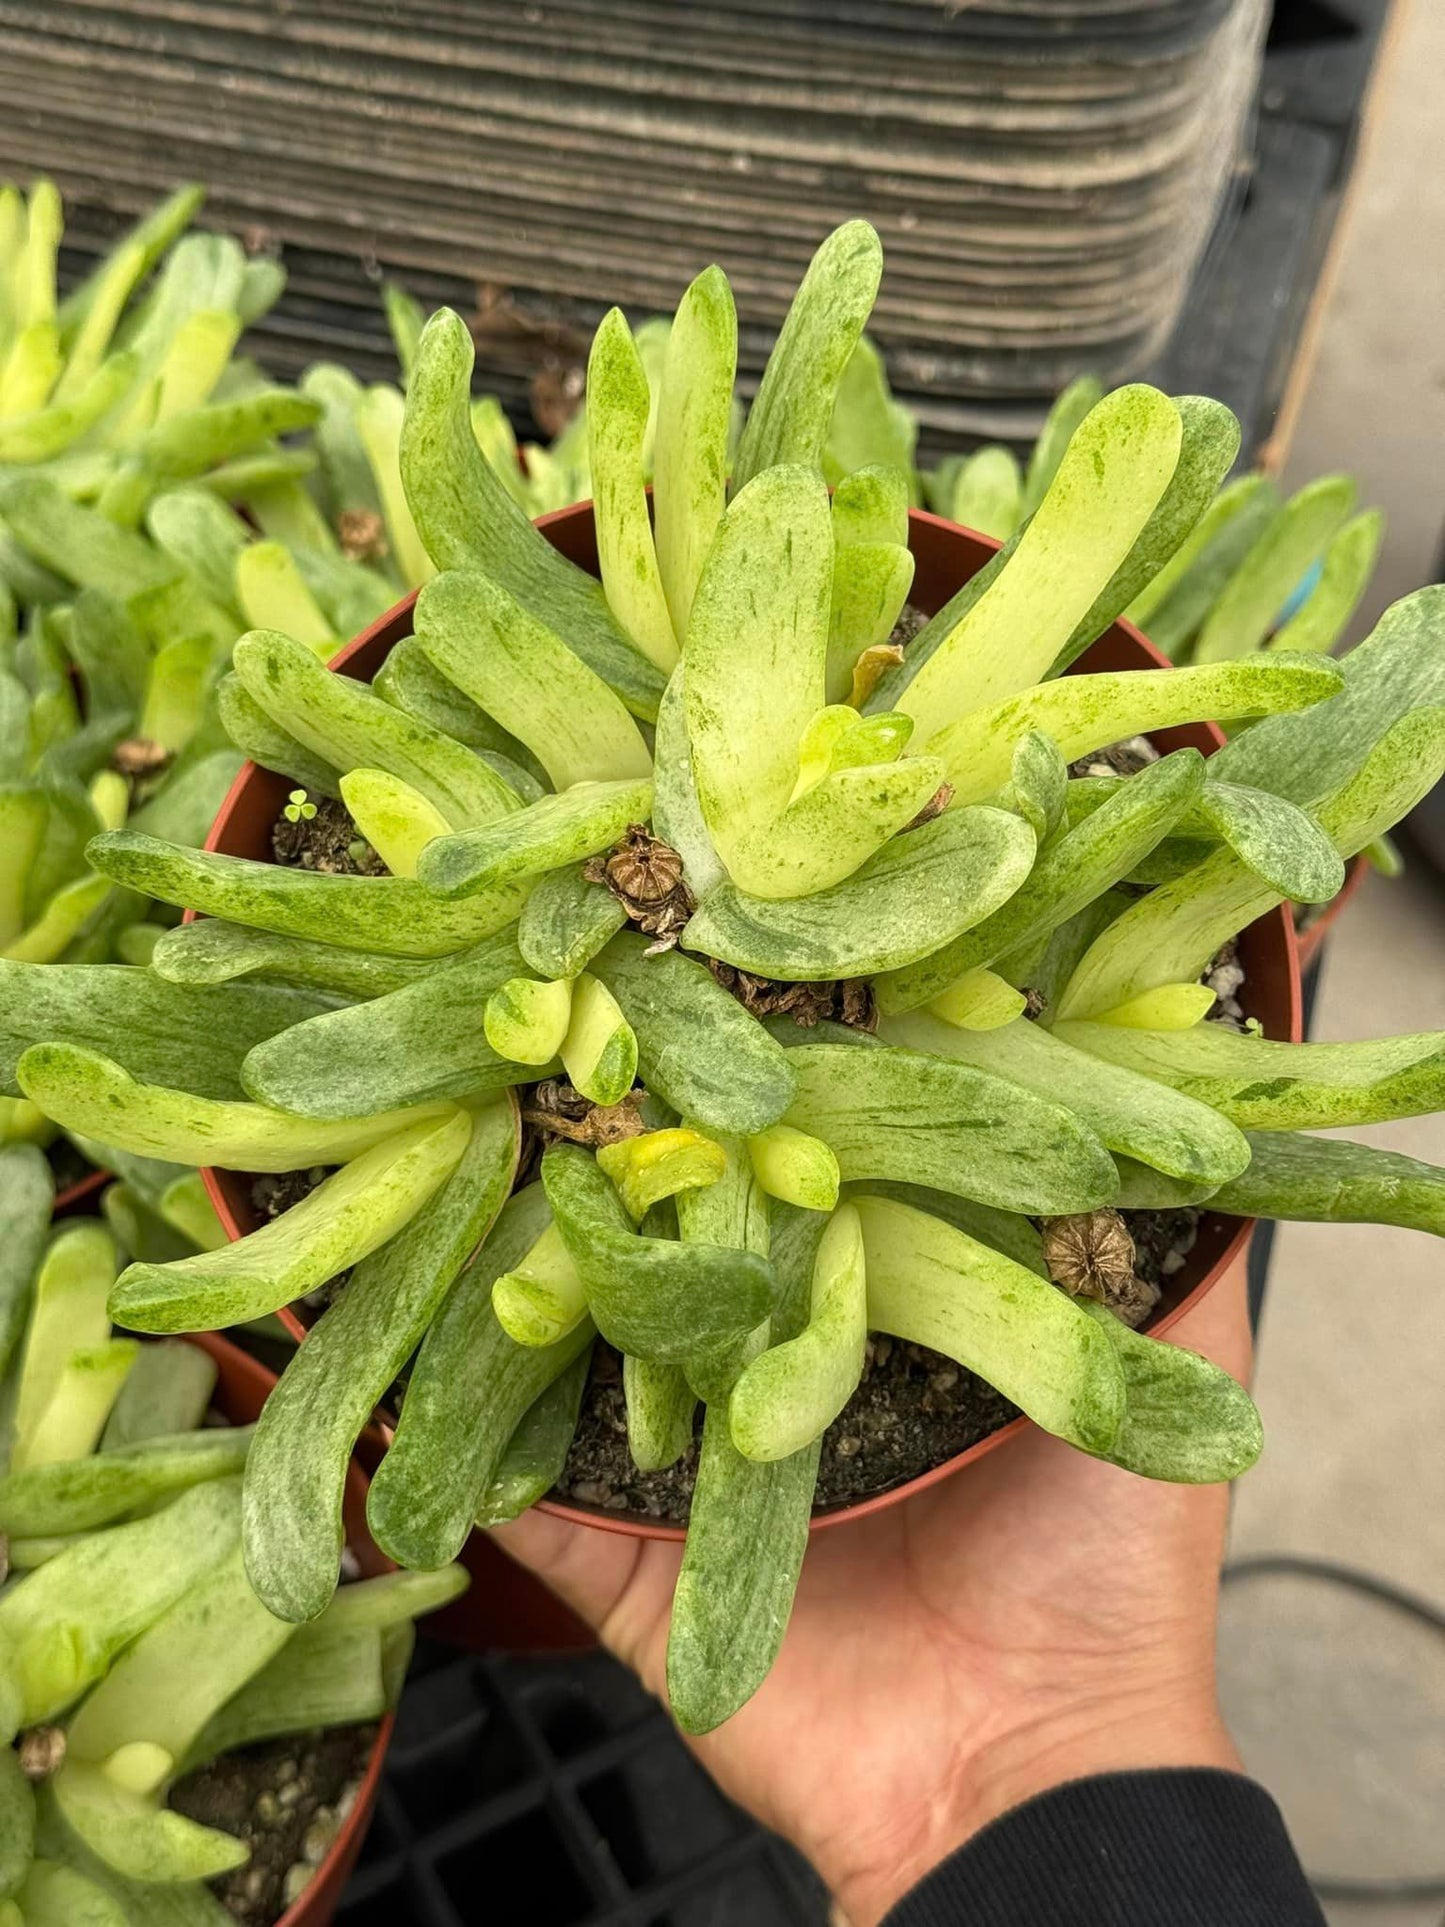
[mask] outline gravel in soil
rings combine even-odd
[[[378,1730],[368,1726],[340,1728],[261,1744],[220,1758],[179,1781],[170,1796],[170,1806],[194,1820],[240,1837],[251,1851],[248,1864],[210,1884],[228,1913],[244,1927],[270,1927],[300,1895],[325,1857],[356,1798]]]

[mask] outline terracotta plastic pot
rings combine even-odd
[[[1269,1037],[1299,1042],[1302,1032],[1299,963],[1291,915],[1283,906],[1254,923],[1240,938],[1246,979],[1241,999]],[[916,509],[910,513],[910,543],[917,568],[910,600],[932,614],[990,559],[999,543]],[[239,775],[213,826],[206,849],[269,861],[272,829],[291,786],[286,779],[248,764]],[[1163,1334],[1220,1279],[1245,1248],[1254,1222],[1206,1212],[1187,1263],[1167,1286],[1148,1330]],[[1031,1422],[1022,1417],[930,1471],[870,1499],[815,1512],[812,1530],[830,1529],[900,1502],[1021,1435]],[[368,682],[395,644],[412,633],[413,593],[331,659],[331,667]],[[1165,667],[1169,663],[1131,624],[1117,621],[1081,658],[1076,669],[1090,672]],[[537,524],[554,547],[589,572],[597,573],[597,550],[590,502],[541,518]],[[683,1527],[546,1500],[540,1509],[583,1526],[644,1538],[682,1539]],[[247,1175],[208,1169],[206,1182],[228,1234],[237,1238],[257,1226]],[[1162,751],[1190,745],[1209,755],[1225,741],[1219,729],[1204,722],[1154,733]],[[541,1591],[528,1581],[511,1592],[517,1608]],[[489,1566],[502,1556],[475,1533],[472,1546],[484,1549]],[[551,1644],[538,1625],[523,1642],[531,1647]],[[291,1313],[281,1314],[301,1337],[305,1322]],[[546,1594],[547,1611],[555,1618],[557,1604]],[[502,1561],[518,1579],[526,1579],[510,1561]],[[486,1590],[477,1585],[460,1606]]]
[[[356,1799],[327,1854],[300,1898],[280,1918],[275,1927],[328,1927],[359,1854],[375,1807],[384,1764],[394,1725],[394,1714],[383,1717]],[[214,1403],[233,1424],[245,1425],[255,1422],[276,1380],[274,1374],[218,1334],[191,1334],[188,1340],[208,1353],[219,1369]],[[364,1576],[371,1577],[392,1569],[366,1533],[365,1512],[368,1480],[360,1465],[354,1461],[349,1472],[342,1510],[348,1544]]]
[[[1318,958],[1329,932],[1362,887],[1371,867],[1368,859],[1362,853],[1349,861],[1344,885],[1323,911],[1304,928],[1295,932],[1301,971],[1308,971]]]

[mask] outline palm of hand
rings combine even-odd
[[[1227,1506],[1224,1489],[1159,1486],[1087,1458],[1046,1434],[1031,1431],[955,1478],[850,1527],[814,1535],[779,1662],[752,1702],[695,1748],[723,1788],[803,1849],[862,1927],[962,1839],[1021,1799],[1077,1774],[1132,1766],[1234,1763],[1215,1710],[1212,1679],[1213,1607]],[[499,1534],[508,1550],[543,1574],[656,1693],[663,1694],[669,1608],[681,1553],[677,1544],[590,1533],[531,1514]],[[1241,1375],[1249,1358],[1242,1275],[1223,1282],[1174,1334]]]

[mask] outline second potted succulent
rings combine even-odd
[[[670,1486],[692,1489],[668,1673],[674,1714],[695,1732],[725,1720],[765,1677],[785,1627],[828,1439],[894,1355],[965,1387],[998,1425],[1014,1412],[1148,1477],[1227,1479],[1259,1450],[1247,1394],[1205,1362],[1136,1329],[1189,1270],[1181,1236],[1141,1252],[1126,1214],[1227,1241],[1229,1213],[1441,1220],[1439,1173],[1306,1132],[1445,1102],[1436,1038],[1319,1046],[1290,1041],[1290,941],[1244,936],[1282,902],[1331,896],[1351,856],[1406,811],[1445,766],[1439,597],[1412,597],[1346,664],[1282,653],[1166,670],[1122,629],[1084,674],[1064,675],[1180,548],[1233,460],[1238,428],[1217,404],[1126,387],[1084,418],[1028,524],[976,572],[888,470],[860,470],[828,494],[817,466],[838,383],[878,285],[877,238],[855,223],[825,242],[800,291],[736,450],[728,449],[736,318],[723,276],[708,269],[684,296],[663,363],[651,516],[642,476],[649,387],[620,315],[605,320],[592,353],[587,424],[597,510],[555,532],[584,563],[594,531],[600,582],[535,531],[488,467],[471,431],[467,333],[444,312],[422,334],[408,397],[401,463],[416,530],[437,568],[371,690],[284,636],[260,631],[237,645],[232,710],[285,781],[335,800],[282,839],[300,864],[178,849],[127,830],[96,839],[91,860],[112,880],[204,915],[99,987],[52,969],[43,1017],[5,1002],[16,1087],[69,1127],[146,1154],[243,1173],[306,1174],[270,1191],[288,1209],[218,1253],[128,1268],[111,1301],[117,1321],[147,1332],[221,1326],[303,1300],[348,1273],[269,1401],[247,1469],[246,1568],[267,1605],[296,1621],[325,1611],[334,1584],[343,1468],[376,1402],[406,1373],[396,1434],[371,1491],[370,1526],[400,1564],[443,1565],[473,1528],[583,1480],[570,1442],[623,1424],[637,1478],[592,1500],[594,1524],[654,1532]],[[1257,721],[1208,761],[1175,735],[1208,719]]]

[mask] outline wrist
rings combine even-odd
[[[937,1787],[925,1813],[918,1814],[864,1855],[849,1854],[852,1866],[831,1873],[827,1864],[820,1866],[850,1927],[875,1927],[928,1873],[988,1825],[1040,1795],[1072,1781],[1110,1773],[1198,1767],[1240,1771],[1241,1762],[1221,1718],[1212,1688],[1204,1692],[1173,1698],[1142,1690],[1138,1697],[1112,1695],[1107,1704],[1074,1706],[1064,1715],[1044,1715],[969,1753],[952,1785]]]

